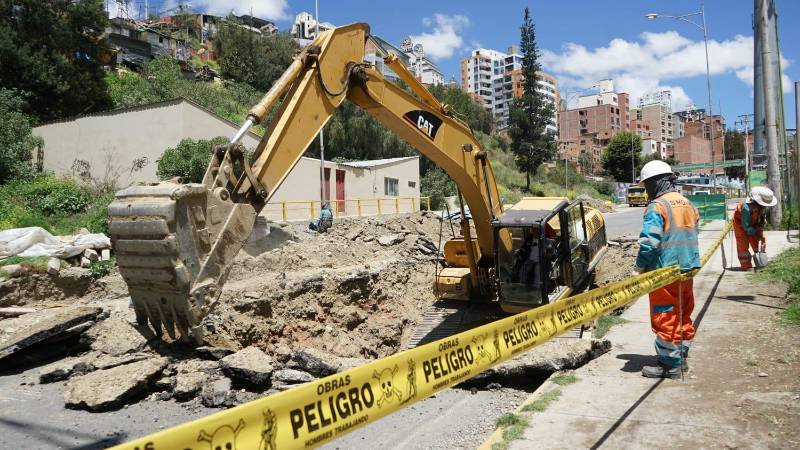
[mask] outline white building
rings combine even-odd
[[[614,90],[613,80],[609,79],[605,79],[599,81],[595,86],[599,92],[578,97],[578,108],[586,108],[601,105],[608,105],[619,106],[617,93]]]
[[[73,118],[44,123],[33,128],[33,134],[45,140],[42,154],[34,154],[34,161],[46,170],[61,176],[81,178],[85,175],[104,182],[113,182],[119,189],[136,183],[157,183],[157,164],[166,148],[174,147],[183,139],[208,139],[233,136],[240,127],[189,100],[179,98],[140,106],[78,116]],[[419,211],[420,201],[419,156],[378,160],[337,163],[332,161],[325,161],[324,192],[336,216],[387,214]],[[320,206],[320,160],[302,157],[294,167],[260,214],[272,220],[307,220],[318,215]],[[254,149],[262,138],[248,131],[240,142],[250,150]]]
[[[522,72],[522,56],[515,47],[511,45],[505,53],[490,49],[481,48],[473,51],[470,57],[464,59],[461,63],[461,71],[462,87],[475,98],[482,102],[484,106],[493,116],[499,129],[507,127],[509,112],[513,99],[522,95],[523,91],[524,78]],[[538,90],[547,99],[553,103],[555,111],[560,100],[557,82],[553,76],[543,72],[538,72]],[[549,128],[556,132],[557,119],[554,111],[553,124]]]
[[[663,142],[651,138],[641,139],[642,148],[641,152],[641,156],[658,155],[662,159],[667,159],[667,144]]]
[[[313,15],[307,12],[302,12],[297,14],[290,33],[301,46],[306,46],[316,37],[317,29],[317,20]],[[319,22],[319,32],[321,32],[335,28],[335,25],[328,22]]]
[[[400,48],[408,57],[409,61],[408,66],[409,71],[422,83],[430,85],[444,84],[444,76],[438,66],[426,57],[424,51],[422,44],[414,44],[409,36],[402,41]]]

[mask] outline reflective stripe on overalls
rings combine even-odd
[[[691,317],[694,306],[693,280],[688,278],[655,290],[649,294],[652,331],[656,334],[655,345],[656,352],[661,363],[673,367],[681,366],[681,357],[687,354],[695,332]],[[684,272],[700,266],[697,233],[697,222],[700,218],[695,207],[686,199],[678,193],[668,193],[654,200],[660,207],[664,223],[659,250],[659,265],[663,267],[678,264]]]

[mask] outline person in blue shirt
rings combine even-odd
[[[332,225],[333,215],[330,209],[330,205],[328,203],[324,203],[320,211],[320,215],[318,221],[313,221],[309,223],[309,229],[315,231],[322,233],[326,232]]]

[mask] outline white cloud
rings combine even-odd
[[[238,15],[250,15],[252,10],[252,15],[259,18],[271,20],[279,20],[288,18],[288,4],[287,0],[196,0],[191,3],[193,9],[204,11],[211,14],[224,16],[232,12]]]
[[[641,95],[657,90],[672,89],[673,108],[677,110],[693,102],[680,86],[675,85],[675,81],[706,75],[705,47],[702,40],[693,41],[674,31],[661,33],[642,33],[639,40],[629,41],[618,38],[611,40],[606,46],[590,49],[576,43],[566,43],[560,52],[542,50],[542,62],[545,69],[554,72],[564,90],[579,90],[593,84],[599,79],[614,78],[617,90],[630,93],[632,104],[636,103]],[[711,75],[734,74],[742,81],[752,87],[753,83],[753,36],[738,35],[725,41],[709,40],[709,68]],[[782,66],[784,70],[791,62],[782,58]],[[705,98],[697,99],[697,103],[705,104]]]
[[[422,21],[423,25],[433,29],[429,32],[424,32],[420,34],[411,36],[412,42],[422,44],[425,54],[433,59],[446,59],[452,57],[454,53],[463,47],[463,39],[461,34],[470,24],[468,17],[461,15],[434,14],[432,17],[425,17]]]

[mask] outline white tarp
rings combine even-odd
[[[0,231],[0,258],[15,256],[27,257],[48,256],[64,259],[79,255],[87,249],[102,249],[111,247],[110,238],[101,233],[90,233],[84,229],[79,234],[72,236],[54,236],[41,227],[28,227]]]

